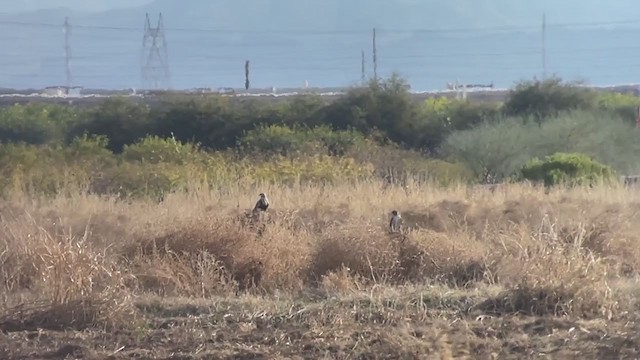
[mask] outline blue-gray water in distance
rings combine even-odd
[[[171,73],[171,87],[175,89],[234,87],[244,87],[244,60],[251,60],[251,83],[253,88],[286,87],[302,87],[306,80],[311,87],[339,87],[359,84],[361,76],[361,51],[365,51],[367,76],[373,75],[371,31],[292,32],[192,31],[168,28],[167,35]],[[519,80],[540,77],[543,72],[541,32],[472,31],[446,32],[379,30],[377,34],[378,75],[385,78],[395,71],[408,80],[414,91],[445,89],[447,82],[459,81],[470,84],[491,84],[499,88],[511,87]],[[547,75],[556,75],[566,80],[583,80],[592,85],[634,84],[640,82],[640,45],[636,44],[639,28],[593,28],[579,29],[553,28],[547,32]],[[142,31],[116,28],[112,31],[76,26],[71,36],[73,84],[87,88],[114,89],[141,88],[141,82]],[[65,84],[63,35],[49,28],[11,28],[0,25],[0,46],[4,50],[0,62],[0,87],[22,89]]]

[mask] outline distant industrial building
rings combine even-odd
[[[43,94],[44,96],[63,97],[80,97],[83,87],[75,86],[51,86],[45,88]]]

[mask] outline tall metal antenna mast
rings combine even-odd
[[[70,44],[71,26],[68,17],[65,17],[65,23],[64,21],[63,31],[65,35],[65,59],[66,81],[66,85],[68,89],[72,83],[72,78],[70,65],[71,57],[71,48]]]
[[[364,50],[362,50],[361,55],[361,79],[362,85],[364,85],[366,80],[365,58],[365,54]]]
[[[546,78],[547,72],[547,68],[546,47],[546,13],[543,13],[542,24],[542,67],[543,69],[542,78],[543,82]]]
[[[377,57],[376,38],[376,30],[377,29],[373,28],[373,61],[374,79],[376,80],[378,79],[377,72]]]
[[[170,78],[171,76],[169,68],[167,43],[165,35],[162,13],[160,13],[157,25],[154,29],[151,25],[148,12],[146,17],[143,40],[142,67],[142,71],[143,87],[156,89],[160,87],[166,88],[170,88]]]

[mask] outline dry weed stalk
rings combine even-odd
[[[99,251],[91,246],[87,232],[80,238],[68,235],[54,236],[41,227],[29,215],[1,223],[7,230],[3,239],[6,251],[13,257],[9,260],[16,269],[28,270],[17,277],[15,272],[11,273],[7,263],[1,268],[6,292],[17,292],[21,294],[21,303],[11,307],[11,301],[6,302],[0,320],[0,327],[9,328],[32,328],[36,327],[49,328],[83,328],[97,325],[110,327],[131,324],[131,315],[135,315],[130,289],[135,281],[125,269],[121,269],[114,257],[108,257],[105,251]]]

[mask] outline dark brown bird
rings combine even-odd
[[[269,205],[269,201],[265,193],[261,193],[259,194],[260,198],[256,203],[254,207],[253,212],[261,211],[265,211],[268,209]]]

